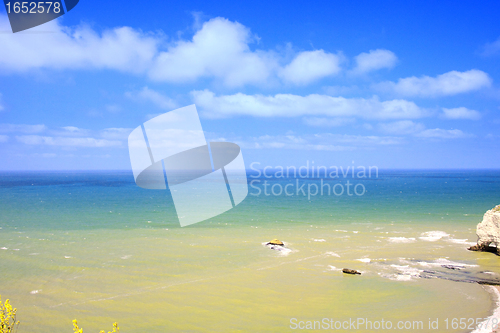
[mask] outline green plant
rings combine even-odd
[[[6,303],[2,303],[0,294],[0,333],[9,333],[17,331],[20,322],[18,320],[16,323],[16,315],[17,309],[12,307],[8,298],[5,302]]]

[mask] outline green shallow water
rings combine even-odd
[[[488,270],[490,277],[500,277],[498,257],[488,253],[467,252],[468,242],[476,242],[475,227],[485,211],[499,202],[499,173],[472,174],[391,174],[365,182],[368,191],[364,197],[297,197],[249,196],[243,203],[227,213],[190,227],[180,228],[167,193],[137,189],[127,174],[7,175],[2,178],[0,227],[0,293],[4,299],[8,297],[18,309],[18,317],[22,323],[20,332],[59,332],[71,330],[71,321],[76,318],[87,333],[111,328],[111,323],[117,320],[122,332],[292,332],[290,320],[311,321],[327,318],[338,320],[365,318],[369,320],[423,321],[424,329],[414,331],[444,331],[465,332],[471,329],[444,330],[445,318],[485,318],[491,315],[496,301],[485,287],[476,284],[415,276],[419,272],[436,267],[447,273],[440,264],[450,262],[464,265],[465,269],[450,274],[480,274]],[[292,251],[288,255],[266,248],[263,243],[274,238],[282,239]],[[362,271],[362,276],[345,275],[339,270],[346,267]],[[441,330],[428,330],[428,322],[438,318]]]

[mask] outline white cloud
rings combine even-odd
[[[347,125],[355,123],[356,120],[353,118],[334,118],[314,117],[307,117],[303,119],[304,123],[310,126],[321,127],[338,127]]]
[[[371,50],[367,53],[362,53],[355,57],[356,66],[353,71],[356,74],[361,74],[380,69],[385,68],[393,68],[396,64],[397,60],[397,56],[392,52],[388,50],[380,49],[375,50]]]
[[[456,129],[450,130],[446,130],[438,128],[434,128],[436,129],[428,129],[421,132],[417,134],[418,137],[429,138],[455,139],[458,138],[466,138],[471,137],[471,135],[463,132],[460,130]]]
[[[422,131],[426,128],[423,124],[414,122],[409,120],[403,120],[401,121],[393,122],[389,123],[385,123],[379,124],[379,129],[383,132],[390,134],[402,135],[407,134],[412,134],[417,133]]]
[[[43,132],[47,130],[46,126],[42,124],[35,125],[17,124],[0,124],[0,133],[24,133],[28,134],[37,133]]]
[[[251,149],[263,149],[276,148],[285,149],[308,150],[333,151],[349,151],[361,148],[367,148],[379,145],[395,145],[400,144],[404,141],[401,138],[395,137],[365,136],[359,135],[346,135],[326,133],[318,133],[320,134],[306,135],[266,135],[252,138],[243,141],[233,140],[244,148]]]
[[[157,92],[147,87],[143,87],[143,89],[138,92],[129,92],[125,93],[125,96],[133,100],[146,101],[151,102],[161,109],[168,110],[172,110],[177,108],[177,104],[172,99]]]
[[[126,140],[133,129],[129,128],[108,128],[101,131],[100,130],[100,135],[102,138],[114,140]]]
[[[0,112],[4,110],[4,107],[2,101],[2,95],[0,92]]]
[[[121,141],[114,140],[98,139],[90,137],[77,138],[69,137],[54,137],[35,135],[23,135],[21,136],[16,136],[16,140],[21,143],[32,145],[64,146],[67,147],[115,147],[123,145]]]
[[[0,143],[3,143],[8,141],[9,137],[6,135],[0,135]]]
[[[202,28],[196,32],[191,41],[179,41],[165,52],[160,52],[149,72],[149,76],[154,80],[172,82],[178,82],[193,81],[201,77],[214,77],[222,80],[226,86],[240,86],[248,83],[257,84],[265,82],[277,64],[272,54],[264,51],[251,51],[249,45],[254,39],[248,28],[239,23],[222,18],[215,18],[203,24]]]
[[[31,29],[31,33],[41,29],[52,33],[42,33],[38,34],[32,33],[0,34],[0,67],[5,72],[24,72],[38,68],[59,69],[92,68],[104,68],[136,73],[144,72],[148,68],[156,53],[159,39],[128,27],[123,27],[107,30],[99,34],[87,26],[82,26],[75,29],[61,26],[57,20],[46,23],[41,27]],[[0,30],[10,30],[8,20],[5,15],[0,15]]]
[[[500,55],[500,37],[494,42],[485,44],[483,50],[482,55],[485,56],[489,56]]]
[[[132,129],[126,128],[108,128],[101,130],[93,130],[83,129],[73,126],[67,126],[55,129],[49,129],[44,125],[7,124],[0,124],[0,132],[15,133],[22,133],[30,135],[18,135],[14,137],[18,142],[30,145],[43,145],[54,146],[77,147],[119,147],[126,146],[125,143]],[[47,132],[48,135],[36,135],[33,133],[39,133],[41,132]],[[8,137],[3,135],[1,137]]]
[[[405,96],[433,97],[454,95],[468,92],[491,86],[492,81],[488,74],[479,70],[473,69],[465,72],[451,71],[435,77],[423,76],[419,78],[415,77],[411,77],[399,79],[397,83],[387,81],[374,86],[381,90],[390,91]]]
[[[279,75],[285,82],[289,82],[298,85],[305,85],[327,76],[338,74],[341,70],[340,64],[342,60],[341,56],[324,52],[323,50],[318,50],[314,51],[308,51],[299,53],[292,61],[291,63],[286,66],[280,71]]]
[[[53,136],[65,136],[80,137],[87,136],[91,134],[91,131],[86,129],[82,129],[74,126],[67,126],[56,129],[50,130],[48,132]]]
[[[428,113],[410,101],[396,99],[387,101],[380,101],[376,96],[369,99],[336,97],[314,94],[303,96],[288,94],[278,94],[273,96],[237,94],[217,96],[209,90],[191,92],[195,104],[203,110],[204,116],[212,118],[220,118],[241,115],[247,115],[261,117],[325,116],[332,117],[359,117],[369,119],[411,119],[425,117]]]
[[[450,109],[446,108],[442,108],[443,112],[444,113],[440,116],[443,118],[448,119],[462,119],[477,120],[481,118],[481,114],[477,111],[468,109],[464,107],[461,107],[457,108],[452,108]]]
[[[247,84],[258,85],[272,85],[281,80],[286,83],[303,85],[340,72],[340,64],[343,58],[341,54],[333,54],[320,50],[305,51],[296,54],[290,63],[286,63],[287,56],[272,50],[253,50],[250,46],[259,39],[251,33],[250,29],[239,23],[218,17],[203,23],[190,39],[181,38],[167,43],[163,35],[148,33],[129,27],[119,27],[98,32],[87,26],[80,26],[73,28],[63,26],[56,20],[46,23],[43,27],[34,27],[29,33],[7,34],[0,34],[0,69],[4,73],[26,72],[36,69],[108,69],[144,75],[155,81],[176,83],[191,82],[205,78],[214,79],[228,87],[239,87]],[[8,18],[4,15],[0,15],[0,30],[9,30]],[[37,30],[44,33],[34,34]]]

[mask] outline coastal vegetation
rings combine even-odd
[[[8,298],[5,302],[6,303],[2,303],[1,296],[0,294],[0,333],[12,333],[17,332],[20,322],[16,320],[17,308],[13,308]],[[83,333],[83,328],[79,327],[76,318],[73,322],[73,329],[74,333]],[[119,327],[116,321],[113,325],[113,330],[107,333],[119,333]],[[103,329],[99,333],[106,333]]]
[[[16,315],[17,309],[12,307],[8,298],[5,302],[6,303],[2,303],[1,296],[0,294],[0,333],[7,333],[16,332],[19,325],[19,321],[16,321]]]
[[[73,322],[73,327],[74,333],[83,333],[83,328],[80,328],[76,319],[74,319]],[[112,331],[108,331],[108,333],[119,333],[119,328],[117,322],[116,322],[114,323],[113,324],[113,329]],[[105,333],[104,329],[99,332],[101,333]]]

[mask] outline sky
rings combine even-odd
[[[195,1],[179,2],[157,1],[140,2],[123,0],[118,3],[82,1],[72,10],[58,19],[13,35],[4,7],[0,11],[0,170],[131,170],[127,139],[132,130],[154,116],[191,104],[196,104],[207,141],[231,141],[240,145],[246,165],[271,166],[348,166],[352,165],[396,169],[427,169],[500,168],[500,5],[497,1],[472,2],[390,1],[315,2],[283,1]]]

